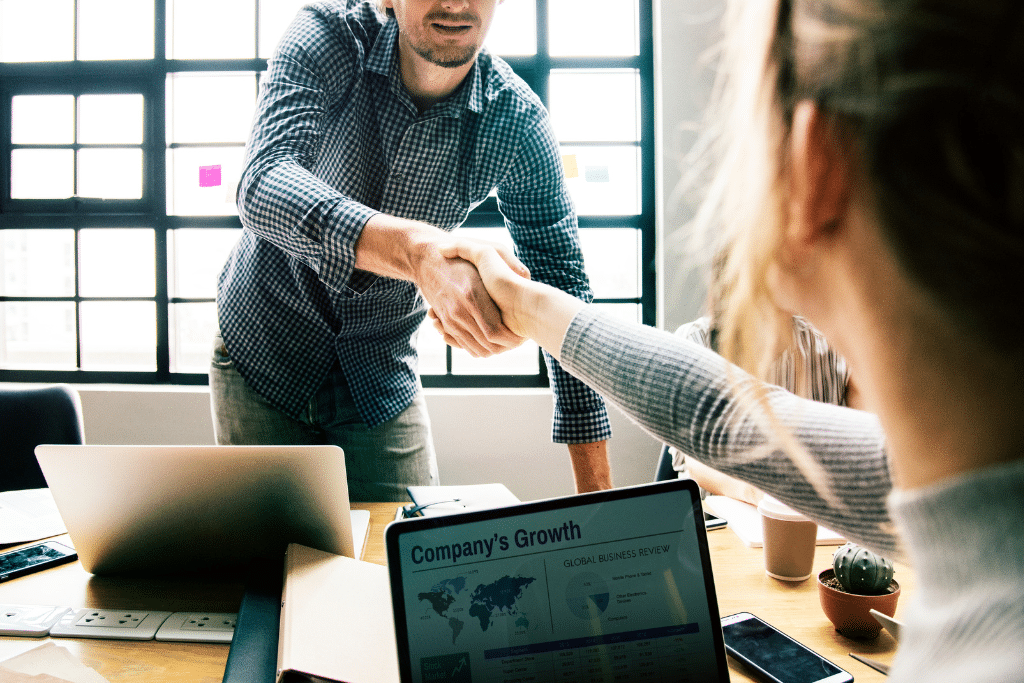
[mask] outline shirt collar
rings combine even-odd
[[[376,40],[373,45],[366,61],[366,70],[386,77],[390,75],[393,65],[397,70],[397,60],[395,56],[395,49],[398,33],[398,22],[392,18],[387,21],[381,29]]]
[[[440,112],[458,116],[462,108],[479,114],[484,108],[485,98],[500,88],[500,84],[491,82],[484,84],[485,72],[488,76],[488,81],[493,81],[497,75],[491,65],[491,57],[487,49],[483,48],[477,57],[469,73],[454,95],[437,107]],[[397,50],[398,28],[397,21],[392,18],[384,25],[367,58],[366,70],[388,78],[390,85],[405,98],[409,96],[401,80]]]

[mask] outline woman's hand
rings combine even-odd
[[[514,333],[522,337],[521,329],[512,324],[516,297],[515,290],[518,283],[529,283],[530,272],[506,245],[465,238],[454,238],[440,246],[439,253],[450,260],[470,263],[475,267],[488,293],[501,314],[503,323]],[[459,348],[464,348],[445,327],[437,313],[432,308],[428,313],[435,327],[449,345]]]
[[[530,280],[528,269],[503,245],[464,238],[454,238],[440,248],[440,253],[446,257],[463,259],[475,265],[489,295],[500,310],[503,324],[516,335],[534,340],[557,359],[565,332],[574,316],[585,304],[571,295],[541,283]],[[445,338],[446,343],[452,344],[450,337],[439,323],[437,316],[431,315],[437,328]]]
[[[529,282],[530,272],[505,245],[464,238],[460,238],[442,246],[439,253],[449,258],[459,258],[470,262],[475,265],[490,296],[501,312],[503,321],[508,328],[523,337],[522,324],[516,322],[516,310],[521,307],[519,300]]]
[[[380,275],[415,283],[431,311],[431,317],[443,328],[446,341],[465,350],[475,357],[486,357],[520,346],[524,339],[513,332],[502,322],[501,313],[489,294],[474,265],[464,259],[443,257],[439,249],[453,240],[450,234],[429,224],[376,213],[365,225],[356,244],[356,267]],[[507,248],[503,254],[516,272],[529,273]]]

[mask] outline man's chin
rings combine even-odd
[[[463,48],[465,49],[425,50],[417,50],[418,54],[427,61],[442,68],[453,69],[459,68],[474,60],[478,51],[476,48]]]

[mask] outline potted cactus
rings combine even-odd
[[[877,638],[882,626],[869,612],[873,609],[890,616],[894,615],[900,591],[899,584],[893,580],[893,567],[892,562],[858,545],[848,543],[836,551],[833,557],[833,566],[820,572],[818,578],[819,597],[823,610],[838,632],[847,637],[861,639]]]

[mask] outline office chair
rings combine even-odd
[[[23,388],[0,387],[0,491],[6,491],[47,487],[47,483],[39,467],[34,451],[36,446],[44,443],[67,444],[84,444],[84,428],[80,398],[76,390],[66,385],[52,385],[44,387]]]
[[[663,481],[678,478],[679,474],[673,467],[673,458],[666,443],[662,447],[655,474],[655,481]]]

